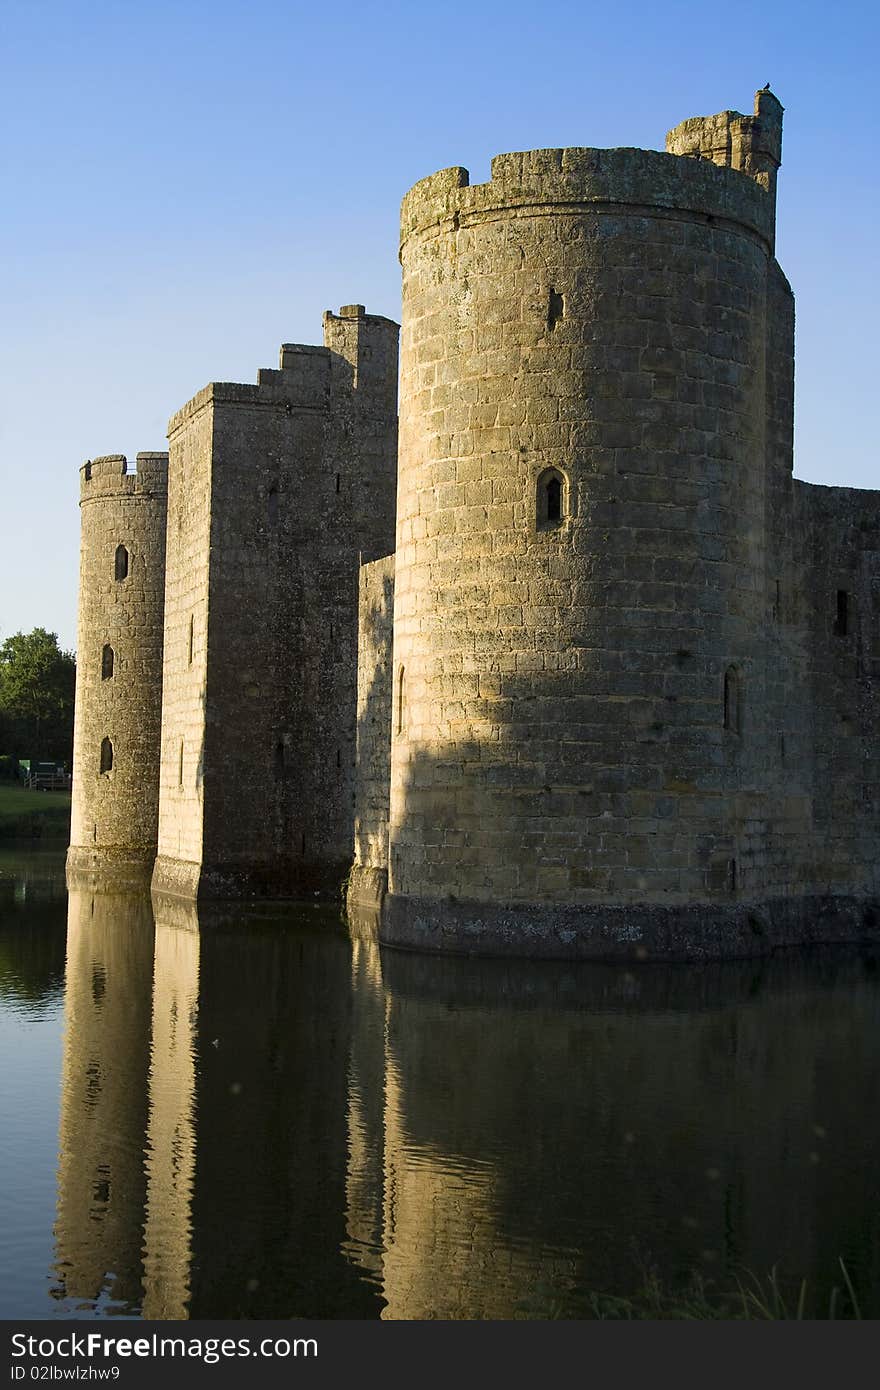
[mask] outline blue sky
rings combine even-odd
[[[352,301],[399,319],[398,208],[407,187],[436,168],[463,163],[476,183],[488,177],[490,158],[501,151],[570,145],[662,147],[666,130],[686,117],[731,107],[750,112],[754,91],[769,80],[786,109],[777,252],[797,299],[796,474],[816,482],[867,487],[880,485],[872,425],[878,313],[875,105],[879,20],[876,4],[752,3],[713,7],[682,0],[621,4],[523,3],[359,4],[242,3],[4,0],[0,25],[2,332],[0,336],[0,638],[39,625],[57,631],[63,646],[75,648],[79,465],[89,456],[163,448],[168,417],[209,380],[253,381],[258,367],[274,365],[281,341],[320,342],[322,310]]]

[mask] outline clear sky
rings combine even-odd
[[[481,182],[495,152],[566,145],[662,147],[666,130],[686,117],[732,108],[750,113],[754,91],[769,81],[786,108],[777,252],[797,300],[796,474],[819,483],[880,486],[873,420],[878,321],[876,104],[880,7],[865,0],[700,4],[679,0],[590,3],[586,0],[445,0],[444,4],[212,0],[3,0],[0,22],[2,311],[0,343],[0,638],[39,625],[58,632],[63,647],[75,648],[79,466],[89,456],[163,449],[168,417],[209,380],[253,381],[259,366],[274,366],[281,341],[321,342],[321,311],[354,301],[399,320],[398,208],[409,185],[439,168],[462,163]]]

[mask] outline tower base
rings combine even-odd
[[[820,945],[880,945],[880,898],[815,896],[721,905],[709,902],[698,904],[573,905],[505,906],[475,902],[419,899],[390,894],[383,902],[379,935],[384,944],[413,950],[480,956],[637,961],[690,961],[760,957],[785,948]]]
[[[153,850],[147,854],[124,847],[71,846],[68,849],[66,861],[66,880],[68,888],[97,892],[139,892],[149,888],[154,859]]]
[[[201,902],[211,900],[243,900],[300,899],[306,897],[339,898],[347,867],[344,863],[304,862],[250,863],[209,865],[159,855],[153,869],[151,887],[156,894]]]

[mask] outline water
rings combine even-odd
[[[148,898],[64,892],[62,854],[0,852],[0,1144],[1,1316],[478,1318],[590,1316],[596,1293],[637,1298],[652,1267],[666,1290],[682,1289],[698,1271],[709,1288],[729,1288],[743,1267],[764,1274],[775,1264],[787,1290],[808,1279],[809,1310],[824,1313],[843,1256],[866,1316],[880,1317],[880,1047],[880,973],[871,957],[848,952],[704,967],[613,967],[436,959],[391,952],[349,935],[334,912],[313,907],[201,913],[180,905],[153,916]]]

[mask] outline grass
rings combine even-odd
[[[643,1270],[643,1288],[635,1296],[625,1298],[601,1294],[591,1294],[590,1309],[593,1317],[603,1320],[772,1320],[839,1319],[860,1320],[862,1315],[859,1301],[844,1260],[839,1258],[840,1282],[834,1284],[830,1292],[827,1310],[808,1311],[808,1289],[806,1280],[801,1281],[795,1301],[784,1293],[776,1265],[763,1278],[748,1270],[736,1278],[733,1287],[720,1291],[709,1286],[699,1274],[694,1274],[687,1288],[675,1290],[665,1289],[654,1269]]]
[[[66,839],[69,833],[71,796],[69,792],[55,791],[30,791],[11,785],[0,783],[0,840],[23,839]]]
[[[751,1273],[746,1276],[745,1282],[737,1280],[743,1318],[766,1320],[804,1320],[807,1299],[807,1280],[801,1280],[796,1304],[792,1306],[781,1292],[777,1270],[775,1265],[764,1282]],[[827,1318],[834,1321],[838,1316],[861,1320],[861,1308],[850,1276],[843,1259],[839,1258],[838,1262],[842,1277],[842,1285],[833,1285],[829,1298]]]

